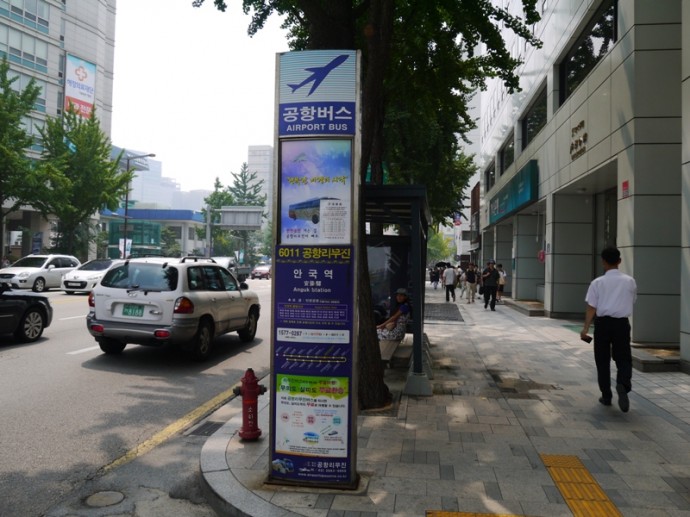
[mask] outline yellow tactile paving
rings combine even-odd
[[[611,501],[579,459],[575,456],[549,455],[541,455],[542,460],[560,492],[575,517],[608,517],[623,516]]]
[[[541,455],[542,460],[569,508],[575,517],[622,517],[621,513],[611,501],[577,456],[557,455]],[[425,517],[519,517],[514,515],[464,512],[438,511],[428,510]]]

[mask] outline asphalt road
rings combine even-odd
[[[199,452],[206,438],[203,429],[213,429],[212,421],[224,421],[223,409],[215,413],[214,409],[230,396],[230,390],[250,366],[260,377],[268,372],[270,345],[270,281],[249,279],[248,284],[261,298],[262,310],[257,337],[253,343],[242,344],[235,333],[217,339],[211,360],[197,364],[181,351],[129,345],[120,356],[105,356],[86,330],[87,297],[83,295],[68,296],[59,291],[48,292],[55,311],[53,323],[35,344],[19,344],[4,336],[0,340],[0,510],[0,516],[81,515],[214,515],[199,494],[197,480]],[[122,501],[116,504],[105,504],[121,497]]]

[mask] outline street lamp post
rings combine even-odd
[[[128,181],[125,199],[124,216],[124,227],[123,250],[123,257],[127,259],[127,249],[128,227],[128,214],[129,198],[130,182]],[[153,157],[157,156],[153,153],[134,155],[129,155],[126,151],[126,169],[129,174],[130,168],[130,161],[135,160],[141,158]]]

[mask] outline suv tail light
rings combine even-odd
[[[88,296],[88,303],[89,307],[95,307],[94,293],[91,291]]]
[[[194,311],[194,305],[192,301],[188,298],[185,297],[181,297],[176,300],[174,308],[174,314],[192,314]]]

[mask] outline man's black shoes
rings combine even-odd
[[[600,397],[599,400],[600,403],[605,406],[611,406],[612,404],[612,402],[610,398],[609,399],[602,397]]]
[[[617,384],[616,389],[618,396],[618,404],[622,412],[628,412],[629,408],[629,400],[626,388],[621,384]]]

